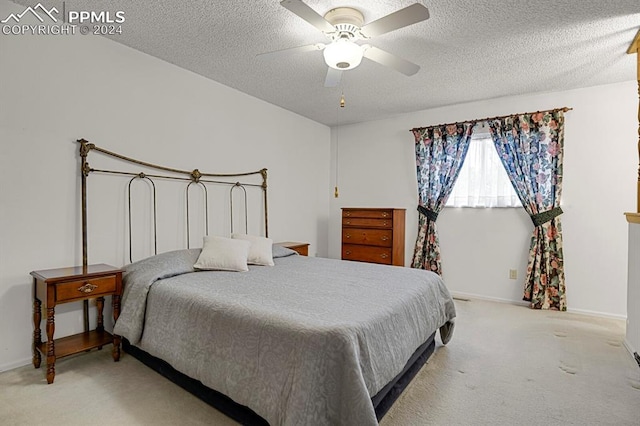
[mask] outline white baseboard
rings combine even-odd
[[[613,314],[596,311],[585,310],[581,309],[574,309],[568,308],[567,312],[579,314],[596,317],[612,319],[621,320],[626,321],[627,317],[626,315]]]
[[[469,293],[451,291],[452,296],[455,298],[484,300],[521,306],[529,306],[530,302],[519,300],[514,300],[492,297]],[[589,316],[620,320],[626,320],[627,317],[623,315],[613,314],[580,309],[573,309],[569,308],[566,312]]]
[[[623,340],[623,344],[624,346],[628,351],[631,355],[633,360],[635,361],[634,353],[638,352],[637,351],[626,338]]]
[[[454,291],[451,291],[451,294],[455,300],[455,298],[460,299],[473,299],[489,301],[524,306],[529,306],[529,303],[525,301],[516,301],[508,299],[498,298],[481,295]]]
[[[25,359],[19,360],[4,364],[0,365],[0,372],[2,372],[10,370],[27,365],[31,364],[32,362],[32,358],[27,358]],[[46,361],[45,359],[45,363],[46,365]]]

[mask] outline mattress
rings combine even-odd
[[[400,373],[416,350],[438,329],[446,330],[441,340],[448,341],[455,312],[453,301],[441,278],[429,271],[293,255],[275,258],[275,267],[252,266],[248,272],[194,271],[193,267],[200,250],[182,250],[162,254],[125,267],[122,310],[114,331],[147,353],[165,361],[178,371],[246,406],[274,425],[311,424],[347,424],[376,425],[377,421],[371,398]]]

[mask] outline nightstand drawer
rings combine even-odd
[[[392,228],[393,223],[392,219],[363,218],[347,218],[343,217],[343,226],[347,227],[363,227],[386,228]]]
[[[342,260],[351,260],[384,264],[392,264],[392,252],[390,248],[386,248],[380,247],[359,245],[343,244],[342,249]]]
[[[116,291],[116,275],[111,276],[73,281],[56,285],[56,301],[58,303],[113,293]]]
[[[360,244],[387,247],[392,247],[392,231],[388,229],[344,228],[342,232],[342,241],[349,244]]]

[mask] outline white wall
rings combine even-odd
[[[640,273],[640,224],[634,223],[629,223],[629,244],[628,287],[628,291],[627,310],[628,314],[625,345],[632,354],[640,351],[640,309]]]
[[[566,106],[575,108],[566,114],[563,199],[562,206],[565,212],[562,216],[568,310],[624,317],[626,313],[627,235],[626,222],[622,213],[635,208],[635,175],[637,168],[637,89],[635,80],[624,83],[563,92],[501,98],[417,112],[384,120],[341,126],[337,129],[339,186],[340,197],[331,201],[330,215],[329,256],[340,258],[340,207],[371,206],[407,208],[406,264],[410,263],[417,232],[417,193],[413,137],[408,130],[412,128]],[[438,221],[445,281],[454,293],[520,302],[522,295],[522,279],[525,275],[530,237],[533,227],[525,211],[516,209],[446,209],[440,215]],[[335,173],[336,129],[332,130],[332,181]],[[518,269],[519,280],[508,280],[508,269]]]
[[[268,168],[270,236],[276,239],[311,242],[311,254],[327,255],[328,198],[330,159],[330,131],[327,127],[104,38],[89,36],[0,36],[0,371],[30,362],[32,327],[32,284],[29,271],[75,265],[81,261],[79,176],[76,138],[85,138],[104,148],[136,158],[184,169],[217,172],[236,172]],[[91,211],[92,233],[89,260],[93,263],[124,264],[124,185],[109,192],[115,204]],[[82,330],[81,305],[70,304],[57,307],[56,336]],[[24,7],[0,0],[0,16],[23,11]],[[161,251],[173,248],[164,240]],[[89,182],[99,182],[92,174]],[[185,241],[181,233],[175,240]]]

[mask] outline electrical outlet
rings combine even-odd
[[[517,279],[517,270],[515,269],[510,269],[509,272],[509,279],[513,280]]]

